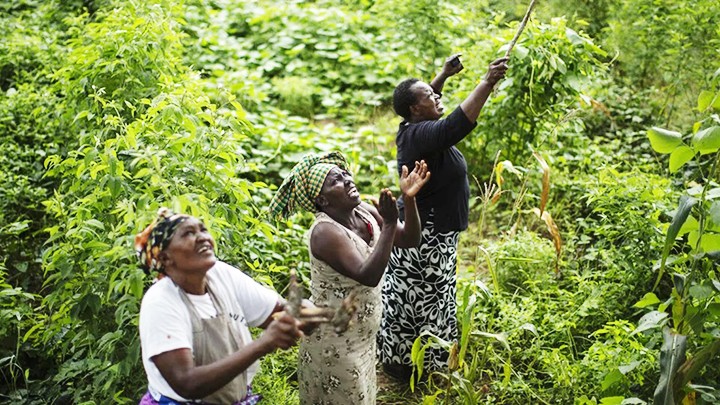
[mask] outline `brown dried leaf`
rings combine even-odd
[[[549,232],[550,232],[556,251],[556,257],[555,270],[556,274],[559,273],[559,262],[562,250],[562,241],[560,233],[558,228],[548,211],[541,212],[538,208],[533,208],[533,212],[545,222]]]
[[[540,214],[542,214],[545,210],[549,194],[550,184],[550,168],[546,162],[539,153],[533,151],[533,155],[538,161],[543,171],[542,185],[542,189],[540,205]]]

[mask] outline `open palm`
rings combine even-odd
[[[419,162],[415,161],[415,166],[412,172],[408,172],[408,167],[403,165],[400,180],[400,189],[404,196],[414,197],[429,180],[431,174],[428,170],[427,164],[423,160]]]

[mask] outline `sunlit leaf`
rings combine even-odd
[[[668,315],[666,312],[652,311],[643,316],[639,321],[637,327],[631,332],[631,336],[632,335],[643,332],[647,330],[657,328],[663,326],[667,321]]]
[[[620,396],[614,396],[612,397],[605,397],[600,400],[600,405],[621,405],[623,400],[624,400],[624,397]],[[618,374],[622,375],[618,372]]]
[[[601,384],[601,389],[604,391],[616,383],[624,378],[624,375],[616,368],[611,371],[605,375]],[[614,397],[621,399],[616,402],[612,402],[618,404],[622,401],[623,397]],[[603,403],[605,402],[600,402]]]
[[[692,144],[694,148],[702,154],[707,154],[717,152],[720,147],[720,126],[712,126],[699,131],[692,137]]]
[[[705,111],[712,103],[715,97],[715,93],[710,91],[704,90],[703,90],[698,97],[698,110],[701,112]]]
[[[671,173],[675,172],[692,159],[695,155],[695,151],[691,148],[685,145],[682,145],[673,150],[671,153],[669,161],[669,169]]]
[[[633,307],[642,308],[660,303],[660,301],[654,293],[648,291],[642,299],[634,304]]]
[[[659,153],[671,153],[679,146],[683,145],[682,136],[679,132],[671,131],[657,127],[653,127],[648,130],[648,135],[652,148]]]

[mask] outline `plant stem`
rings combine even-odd
[[[532,11],[535,5],[535,0],[532,0],[515,35],[512,40],[504,56],[507,58],[515,45],[526,25],[528,21]]]

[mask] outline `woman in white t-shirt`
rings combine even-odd
[[[158,212],[158,219],[135,237],[135,245],[141,265],[146,272],[158,271],[160,279],[149,288],[142,300],[139,324],[143,363],[148,379],[148,391],[140,401],[140,405],[195,403],[251,405],[259,401],[261,396],[251,393],[250,384],[257,369],[257,360],[279,348],[286,349],[295,344],[302,335],[300,322],[285,313],[274,320],[272,315],[283,308],[282,299],[273,291],[257,283],[238,269],[217,260],[214,253],[214,241],[203,223],[192,216],[175,214],[164,208]],[[253,341],[248,326],[266,328],[258,339]]]

